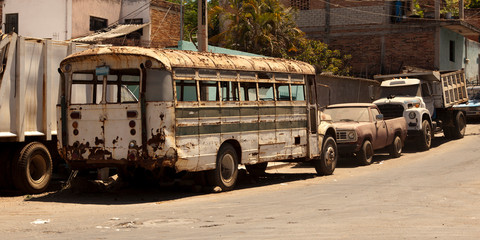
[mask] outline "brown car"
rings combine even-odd
[[[333,122],[336,129],[338,150],[341,155],[350,155],[355,154],[360,164],[365,165],[371,164],[373,159],[374,151],[379,149],[388,148],[392,157],[398,157],[401,155],[403,146],[407,133],[407,127],[405,119],[401,117],[385,120],[375,104],[367,103],[347,103],[343,104],[337,104],[328,106],[324,112],[331,116]]]

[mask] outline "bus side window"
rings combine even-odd
[[[201,81],[199,82],[200,88],[200,100],[203,101],[219,101],[218,84],[217,82],[213,81]]]
[[[280,101],[288,101],[290,100],[289,85],[287,84],[276,84],[277,92],[277,100]]]
[[[173,99],[172,76],[170,72],[164,70],[156,69],[147,69],[146,89],[145,96],[147,101],[172,101]],[[178,94],[177,99],[178,101]]]
[[[273,101],[274,99],[274,89],[273,84],[269,83],[259,83],[258,86],[259,96],[259,100],[262,101]]]
[[[177,101],[197,101],[198,99],[197,100],[196,82],[194,81],[188,81],[178,80],[174,83],[176,83],[176,91]]]
[[[291,85],[292,99],[294,101],[305,101],[304,85],[293,85],[293,84]]]
[[[222,100],[223,101],[238,101],[238,83],[236,82],[221,82]]]
[[[256,85],[255,83],[242,82],[241,84],[240,82],[240,101],[255,101],[257,100]]]

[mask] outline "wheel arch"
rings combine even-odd
[[[233,139],[228,139],[223,142],[217,150],[217,155],[221,148],[228,144],[232,146],[234,148],[239,161],[239,162],[237,163],[242,164],[242,151],[240,143],[237,140]]]

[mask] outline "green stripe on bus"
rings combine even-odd
[[[265,107],[259,107],[232,107],[210,108],[176,108],[176,118],[186,118],[219,117],[251,116],[263,115],[281,115],[302,114],[306,114],[307,112],[305,107],[291,106]]]
[[[184,136],[194,135],[213,134],[228,133],[239,132],[250,132],[266,130],[285,130],[297,128],[307,128],[307,120],[298,120],[296,121],[290,121],[268,122],[246,123],[236,123],[222,124],[195,126],[188,126],[176,127],[176,136]]]

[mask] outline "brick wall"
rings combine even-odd
[[[177,46],[178,42],[180,39],[180,5],[173,3],[167,2],[160,0],[152,0],[150,10],[151,22],[151,26],[150,36],[151,42],[150,47],[156,47],[161,48],[173,46]]]
[[[350,8],[332,8],[330,11],[330,26],[360,25],[363,24],[381,24],[389,18],[383,13],[387,13],[385,7],[383,6],[358,7]],[[297,24],[300,28],[305,27],[309,27],[314,26],[319,27],[325,25],[325,9],[312,9],[310,10],[304,10],[297,14],[296,19]]]
[[[370,78],[374,75],[383,74],[398,73],[403,66],[412,66],[425,69],[435,70],[435,28],[426,28],[412,29],[407,26],[404,28],[398,28],[394,31],[385,31],[389,29],[380,28],[367,31],[359,29],[341,33],[333,31],[333,35],[330,39],[329,47],[333,49],[337,49],[346,54],[351,54],[352,58],[349,63],[352,67],[352,75],[357,76]],[[383,47],[383,60],[382,57],[382,45]]]

